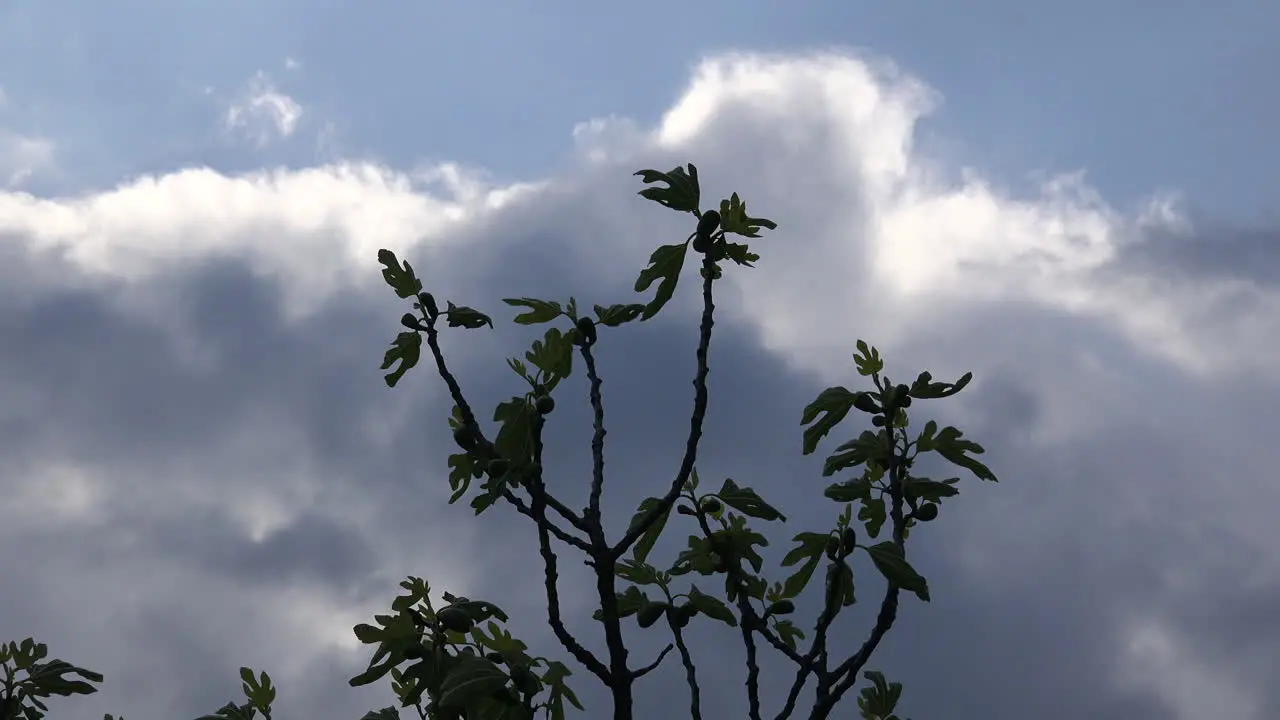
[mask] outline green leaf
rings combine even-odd
[[[958,489],[954,486],[958,481],[958,477],[942,481],[937,481],[925,478],[906,477],[903,483],[904,495],[909,498],[937,502],[946,497],[952,497],[958,494]]]
[[[353,627],[354,633],[358,640],[365,644],[370,644],[383,641],[385,634],[385,630],[365,623],[360,623]]]
[[[641,561],[623,559],[617,562],[614,569],[615,575],[637,585],[643,586],[659,584],[661,577],[657,569]]]
[[[731,479],[726,478],[722,487],[716,494],[725,504],[750,516],[767,521],[781,520],[785,521],[785,516],[767,503],[751,488],[740,487]]]
[[[877,568],[888,581],[901,588],[913,592],[922,600],[928,602],[930,598],[926,580],[916,572],[906,560],[900,548],[890,540],[865,548],[872,559]]]
[[[734,243],[726,243],[721,243],[716,246],[717,251],[716,260],[727,258],[742,266],[750,267],[754,267],[753,263],[759,260],[760,256],[758,254],[751,252],[746,244]]]
[[[813,574],[821,559],[821,555],[817,554],[808,557],[803,565],[784,581],[781,598],[794,598],[799,596],[811,579]]]
[[[594,308],[599,324],[612,327],[620,326],[637,318],[645,309],[645,304],[615,304],[606,308],[596,304]]]
[[[962,439],[962,432],[955,428],[949,426],[942,429],[930,443],[931,449],[941,455],[950,462],[967,469],[980,479],[996,482],[998,478],[983,464],[964,453],[982,454],[985,450],[982,446],[974,442]]]
[[[564,314],[564,312],[559,303],[531,298],[506,298],[502,301],[510,306],[530,308],[527,312],[518,315],[512,320],[519,324],[535,324],[549,322]]]
[[[380,679],[388,673],[397,663],[395,657],[390,657],[378,664],[373,664],[365,671],[349,680],[349,684],[353,687],[357,687],[370,684]]]
[[[632,550],[632,558],[639,563],[643,563],[664,529],[670,514],[670,508],[665,512],[659,515],[637,540]],[[661,505],[661,499],[656,497],[648,497],[642,501],[638,509],[631,520],[626,534],[630,534],[634,528],[638,527],[646,516]]]
[[[817,398],[804,409],[801,424],[805,425],[814,424],[803,432],[803,455],[811,454],[816,448],[819,441],[847,416],[857,395],[843,387],[837,386],[828,388],[820,393]]]
[[[449,480],[452,493],[449,500],[450,504],[454,503],[464,495],[468,489],[476,468],[471,457],[466,453],[459,453],[448,456],[448,465],[450,469]]]
[[[469,329],[477,329],[486,325],[493,329],[493,324],[490,317],[472,308],[463,306],[457,306],[449,300],[446,310],[441,314],[446,315],[449,327],[461,327]]]
[[[832,484],[823,491],[825,496],[837,502],[852,502],[858,500],[867,500],[871,499],[872,483],[867,477],[860,477]]]
[[[721,226],[726,233],[733,233],[752,238],[760,237],[759,232],[762,227],[774,230],[777,226],[776,222],[763,218],[753,218],[747,215],[745,202],[741,201],[736,192],[728,199],[722,200],[720,204]]]
[[[384,380],[389,387],[394,387],[407,371],[416,365],[420,358],[421,338],[418,332],[407,331],[399,333],[392,345],[384,354],[384,359],[380,369],[385,370],[389,368],[399,360],[400,365],[392,372],[385,375]]]
[[[920,374],[914,383],[910,386],[909,393],[915,399],[937,399],[949,397],[956,394],[969,384],[973,377],[971,372],[967,372],[955,383],[932,382],[932,375],[926,371]]]
[[[871,462],[882,467],[886,466],[891,449],[889,438],[886,433],[865,430],[856,438],[840,445],[824,462],[823,475],[828,476],[845,469]]]
[[[618,604],[618,615],[620,619],[634,614],[652,602],[639,588],[633,585],[628,587],[624,592],[614,594]],[[603,620],[602,610],[598,609],[593,614],[593,619],[599,621]]]
[[[877,537],[887,518],[885,503],[883,496],[872,499],[864,499],[858,514],[858,520],[863,521],[869,536],[873,538]]]
[[[688,170],[678,167],[666,173],[650,169],[636,171],[635,175],[640,176],[645,184],[666,183],[668,187],[653,187],[638,191],[641,196],[677,211],[694,212],[699,208],[700,191],[696,167],[692,164],[687,164]]]
[[[393,288],[399,298],[407,298],[415,296],[422,291],[423,287],[421,281],[417,279],[411,266],[407,261],[401,265],[393,251],[382,249],[378,251],[378,260],[384,267],[382,275],[387,284]]]
[[[643,292],[656,280],[661,280],[654,297],[646,306],[641,316],[642,321],[650,319],[670,300],[676,288],[687,250],[687,243],[660,246],[651,255],[648,266],[642,270],[635,284],[635,292]]]
[[[550,377],[546,385],[549,392],[562,379],[567,378],[572,372],[573,346],[571,338],[555,327],[547,329],[542,340],[534,342],[530,351],[526,352],[525,358],[533,365],[541,370]]]
[[[486,658],[463,653],[456,656],[457,663],[442,680],[438,702],[444,707],[464,708],[475,699],[491,695],[506,685],[509,676],[494,663]]]
[[[859,339],[856,343],[858,352],[853,355],[859,374],[866,376],[871,376],[876,374],[883,370],[884,364],[876,348],[868,346],[863,340]]]
[[[397,709],[393,706],[389,706],[376,711],[371,711],[365,714],[360,720],[400,720],[400,715]]]
[[[805,634],[791,619],[777,620],[773,626],[773,630],[780,640],[792,650],[795,651],[797,646],[797,640],[805,638]]]
[[[532,463],[533,445],[532,433],[534,412],[528,401],[523,396],[516,396],[505,402],[499,404],[495,409],[493,420],[502,424],[494,440],[495,450],[499,456],[509,461],[514,468],[521,469]]]
[[[729,608],[719,599],[701,592],[694,584],[686,594],[688,601],[698,612],[711,618],[722,622],[732,627],[736,627],[738,623],[737,618]]]

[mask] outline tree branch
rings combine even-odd
[[[548,603],[548,621],[554,633],[564,647],[582,664],[608,686],[612,685],[613,675],[603,663],[579,643],[566,628],[561,617],[557,585],[558,577],[557,557],[550,546],[549,524],[545,516],[546,496],[540,469],[530,480],[532,503],[531,509],[538,528],[540,554],[544,561],[546,594]],[[540,468],[543,443],[541,437],[543,421],[540,416],[534,420],[534,459]]]
[[[601,525],[600,504],[604,479],[604,440],[606,432],[604,425],[604,414],[601,390],[602,382],[597,371],[594,358],[589,345],[584,343],[580,349],[586,368],[587,376],[590,382],[590,401],[594,414],[594,428],[591,446],[593,463],[588,510],[585,515],[588,522],[597,526]]]
[[[699,345],[696,352],[697,370],[693,383],[695,390],[694,407],[690,422],[690,429],[683,458],[677,475],[670,488],[660,502],[612,548],[611,554],[614,559],[621,557],[629,548],[658,518],[671,509],[688,480],[696,461],[697,452],[708,403],[708,393],[706,381],[709,372],[708,355],[711,333],[714,323],[713,281],[715,264],[705,255],[703,261],[703,311],[701,320]]]
[[[880,607],[876,622],[869,636],[857,652],[847,659],[831,673],[830,677],[835,681],[829,691],[820,694],[810,715],[810,720],[825,720],[842,696],[858,682],[857,672],[862,669],[895,621],[898,606],[899,588],[890,580]],[[890,422],[885,431],[890,433],[890,450],[886,471],[890,478],[891,516],[893,526],[892,539],[905,558],[903,499],[903,476],[907,469],[897,462],[897,449],[894,431]]]

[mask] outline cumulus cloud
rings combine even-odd
[[[303,107],[290,96],[280,91],[271,79],[260,70],[249,82],[245,92],[230,104],[225,113],[223,123],[225,132],[246,138],[259,147],[264,147],[274,140],[288,138],[293,135],[303,114]],[[291,64],[288,69],[295,69]]]
[[[712,356],[712,412],[702,474],[731,476],[778,500],[799,525],[827,524],[838,510],[821,500],[817,462],[799,457],[799,409],[828,383],[854,384],[848,356],[857,337],[879,345],[896,373],[927,368],[940,378],[974,370],[973,388],[936,411],[987,446],[1001,486],[970,486],[915,543],[913,561],[932,580],[934,603],[908,604],[877,665],[907,684],[907,714],[923,717],[1199,717],[1268,718],[1280,714],[1280,698],[1262,669],[1280,664],[1280,625],[1259,610],[1280,591],[1279,532],[1273,525],[1276,416],[1280,283],[1222,258],[1211,273],[1188,259],[1214,237],[1163,193],[1132,213],[1115,208],[1076,174],[1030,188],[998,188],[977,168],[946,168],[914,146],[914,129],[941,101],[927,85],[880,60],[828,53],[803,56],[732,54],[706,59],[656,127],[615,118],[579,125],[578,162],[538,182],[506,187],[455,164],[403,169],[353,162],[231,176],[194,168],[72,198],[0,192],[0,316],[8,355],[0,371],[4,431],[0,481],[10,506],[43,510],[39,524],[8,510],[0,568],[8,581],[2,635],[37,634],[65,657],[109,672],[105,693],[75,707],[151,716],[212,710],[234,694],[239,663],[278,672],[282,713],[359,712],[385,704],[385,692],[354,694],[343,683],[368,656],[349,639],[350,625],[386,605],[403,574],[424,574],[441,588],[504,602],[539,650],[560,655],[539,624],[539,581],[525,527],[516,520],[483,533],[464,508],[443,509],[446,403],[425,367],[389,394],[374,369],[401,311],[380,283],[373,256],[386,246],[413,262],[437,295],[503,315],[497,297],[529,295],[604,304],[628,301],[634,276],[656,244],[684,238],[688,222],[635,196],[634,169],[696,162],[709,200],[737,191],[780,228],[752,245],[763,256],[755,270],[727,272]],[[608,512],[615,525],[674,470],[682,425],[661,420],[686,411],[696,305],[688,274],[668,312],[651,324],[606,335],[599,346],[611,419]],[[517,391],[496,353],[515,354],[530,334],[500,324],[500,331],[448,335],[448,351],[480,406]],[[590,419],[566,396],[553,444],[557,490],[578,496]],[[288,136],[302,111],[260,76],[234,122]],[[679,668],[662,669],[641,702],[653,713],[683,708]],[[594,639],[589,590],[570,568],[563,590],[575,631]],[[741,705],[739,668],[725,664],[707,671],[722,682],[706,698],[728,709]],[[73,599],[90,595],[100,616],[119,618],[105,638]],[[863,606],[836,639],[852,649],[873,613]],[[708,634],[694,646],[735,654],[732,634]],[[874,571],[860,569],[863,602],[874,596]]]

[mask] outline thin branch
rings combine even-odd
[[[681,630],[672,624],[673,633],[675,637],[676,645],[680,653],[683,665],[685,669],[687,682],[690,688],[691,720],[701,720],[700,703],[700,689],[697,682],[696,671],[691,655],[683,639]]]
[[[549,523],[545,515],[546,495],[540,470],[530,479],[530,490],[532,497],[532,512],[538,528],[540,554],[544,560],[546,593],[548,604],[548,619],[554,633],[564,647],[583,665],[608,686],[612,684],[613,676],[601,661],[579,643],[566,628],[561,617],[557,585],[558,577],[557,558],[550,545]],[[541,438],[542,420],[539,416],[534,422],[534,459],[540,468],[543,443]]]
[[[707,361],[712,328],[714,324],[714,306],[712,290],[715,264],[705,255],[703,261],[703,310],[700,328],[700,341],[696,352],[697,371],[693,384],[695,389],[694,408],[692,413],[685,451],[679,470],[670,488],[657,506],[651,509],[643,519],[628,531],[624,537],[612,548],[611,554],[614,559],[621,557],[629,548],[658,518],[671,509],[688,480],[696,461],[697,452],[708,403],[707,377],[709,372]]]
[[[602,381],[598,374],[590,346],[584,343],[580,349],[586,368],[587,376],[590,382],[590,401],[594,414],[594,423],[593,436],[591,445],[593,464],[589,503],[586,515],[588,522],[600,525],[601,521],[600,505],[604,479],[604,440],[606,433],[604,425],[604,414],[601,390]]]
[[[569,534],[548,519],[546,522],[547,528],[553,536],[565,543],[578,549],[590,555],[591,549],[588,543],[582,539]],[[515,507],[517,511],[526,516],[537,521],[532,509],[526,504],[508,488],[503,490],[503,497]],[[551,495],[543,493],[550,507]]]
[[[667,654],[673,649],[673,645],[669,643],[660,653],[656,660],[648,665],[631,672],[631,678],[636,679],[642,677],[658,667]]]
[[[830,677],[837,680],[828,691],[820,695],[810,715],[810,720],[825,720],[843,695],[858,682],[858,674],[894,623],[898,606],[899,588],[890,580],[875,623],[870,635],[857,652],[838,666]],[[890,478],[891,516],[893,526],[892,539],[905,558],[903,499],[902,483],[906,468],[897,462],[896,440],[890,423],[886,431],[890,433],[890,450],[886,471]]]
[[[760,720],[759,679],[760,670],[756,658],[756,648],[753,636],[753,630],[745,623],[739,623],[746,651],[746,663],[748,671],[746,682],[749,704],[749,717],[753,720]],[[740,613],[754,612],[745,593],[745,588],[740,587],[738,593],[738,604]]]

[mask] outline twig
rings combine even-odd
[[[651,509],[641,521],[631,528],[612,549],[611,556],[615,560],[623,555],[636,540],[663,514],[670,511],[688,480],[696,461],[697,452],[708,403],[708,393],[706,381],[709,372],[708,355],[711,333],[714,323],[713,281],[715,263],[704,255],[703,264],[703,311],[701,320],[699,345],[696,352],[697,370],[693,383],[695,390],[694,406],[684,454],[678,473],[670,488],[657,506]]]

